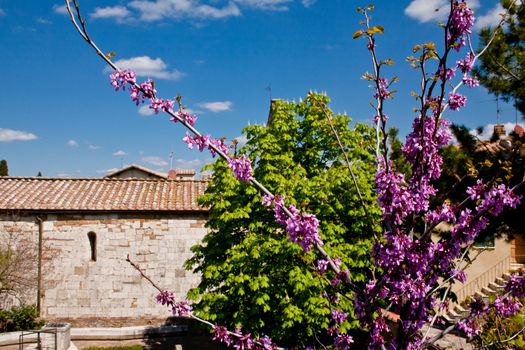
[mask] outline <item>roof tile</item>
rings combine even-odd
[[[124,211],[201,211],[206,209],[198,205],[197,198],[204,193],[208,182],[196,180],[138,179],[103,178],[99,179],[72,179],[29,177],[0,177],[0,210],[43,210]]]

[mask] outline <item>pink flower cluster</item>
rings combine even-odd
[[[236,157],[232,157],[228,158],[228,166],[233,172],[236,178],[240,181],[245,181],[247,182],[251,180],[253,172],[251,165],[251,160],[247,156],[243,154],[243,155]]]
[[[379,78],[378,81],[378,87],[375,94],[374,93],[374,98],[377,98],[388,99],[392,97],[392,94],[388,89],[390,85],[388,79],[386,78]]]
[[[460,2],[456,1],[453,6],[453,9],[450,18],[449,31],[448,35],[449,45],[454,45],[454,48],[458,51],[464,46],[466,42],[466,36],[471,33],[471,29],[474,23],[474,16],[473,11],[469,8],[464,0]]]
[[[266,336],[255,340],[252,338],[250,333],[246,334],[242,334],[241,329],[238,329],[234,332],[230,332],[224,327],[217,325],[216,324],[213,328],[214,335],[212,339],[220,342],[239,350],[276,350],[277,346],[272,342],[271,338],[267,337]]]
[[[172,312],[174,316],[185,316],[191,314],[192,308],[190,304],[187,300],[183,300],[179,302],[176,302],[174,293],[169,291],[162,291],[157,295],[156,300],[159,304],[167,306],[172,308]]]
[[[291,216],[288,215],[284,209],[284,197],[280,196],[276,197],[272,196],[263,196],[263,204],[268,206],[273,205],[275,218],[278,223],[286,226],[286,230],[289,236],[290,241],[298,244],[307,252],[315,245],[324,245],[318,233],[319,220],[312,214],[301,214],[294,205],[290,205],[287,209]]]
[[[186,111],[184,110],[179,110],[174,114],[179,118],[173,117],[172,116],[171,121],[176,122],[180,121],[179,120],[179,119],[184,121],[189,125],[194,126],[197,119],[197,117],[196,115],[192,115]]]
[[[111,74],[110,75],[110,82],[116,91],[121,90],[119,89],[125,90],[125,87],[128,83],[132,85],[136,84],[136,76],[134,72],[130,70],[125,70],[121,71],[116,71]]]
[[[229,148],[226,144],[223,139],[215,139],[211,138],[209,134],[203,135],[196,135],[194,136],[187,132],[183,140],[187,145],[189,149],[193,149],[195,145],[201,153],[203,150],[208,149],[214,158],[217,153],[217,149],[225,155],[229,154]]]
[[[466,105],[467,98],[459,93],[455,93],[451,92],[449,95],[448,103],[451,110],[457,111],[458,110],[462,107]]]

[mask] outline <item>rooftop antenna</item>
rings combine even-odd
[[[170,170],[174,169],[173,168],[173,157],[174,153],[172,150],[170,153]]]
[[[500,111],[499,104],[499,94],[496,95],[496,96],[497,114],[497,124],[499,124]]]
[[[514,118],[516,122],[516,125],[518,125],[518,101],[515,97],[514,100]]]

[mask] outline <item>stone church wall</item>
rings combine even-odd
[[[41,316],[47,320],[67,320],[84,325],[115,325],[121,321],[127,324],[142,323],[150,319],[161,319],[169,316],[169,310],[155,303],[156,289],[135,270],[126,260],[127,256],[160,286],[175,292],[178,298],[184,298],[187,291],[198,283],[199,277],[184,269],[183,264],[191,255],[190,248],[201,240],[206,232],[204,225],[206,218],[204,213],[182,214],[129,214],[66,214],[46,215],[43,221],[43,271],[41,297]],[[16,227],[23,234],[38,240],[38,227],[35,216],[17,220],[1,220],[0,225],[0,234]]]

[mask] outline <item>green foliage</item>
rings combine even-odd
[[[522,83],[525,79],[525,2],[515,2],[511,7],[511,1],[507,0],[501,0],[503,7],[509,10],[509,15],[506,19],[506,25],[504,29],[498,32],[494,40],[487,50],[480,58],[481,65],[474,71],[479,75],[480,81],[489,91],[497,95],[501,95],[506,99],[514,99],[519,110],[524,114],[525,112],[525,84]],[[493,33],[493,29],[489,28],[483,28],[480,33],[480,47],[484,47],[489,41]]]
[[[0,310],[0,332],[6,332],[26,330],[38,329],[43,326],[44,322],[43,320],[38,319],[38,314],[35,305],[31,305],[29,306],[25,306],[13,308],[10,310]]]
[[[196,301],[196,309],[205,319],[230,327],[241,326],[255,336],[268,335],[284,346],[313,344],[315,335],[324,334],[329,322],[330,305],[321,292],[330,286],[330,282],[313,268],[318,257],[314,251],[305,254],[299,246],[289,242],[283,228],[275,222],[272,211],[262,205],[262,195],[249,184],[237,182],[223,160],[219,160],[209,167],[214,173],[211,183],[199,202],[211,209],[207,227],[211,230],[201,244],[192,248],[194,255],[186,264],[187,269],[193,269],[202,275],[200,285],[189,292],[189,298]],[[376,203],[372,187],[374,172],[374,130],[358,123],[352,131],[349,127],[350,119],[344,115],[333,115],[327,105],[330,99],[322,94],[309,93],[305,100],[299,102],[273,101],[267,126],[254,125],[244,128],[249,142],[239,152],[247,154],[254,163],[254,176],[277,195],[286,195],[286,205],[294,204],[302,211],[316,214],[320,221],[320,232],[327,251],[334,257],[342,257],[342,266],[350,269],[352,281],[359,284],[368,281],[366,273],[371,265],[370,256],[372,230],[379,230],[371,224],[379,222],[380,212]],[[370,224],[366,218],[347,167],[328,121],[328,116],[337,131],[349,159],[371,216]],[[349,329],[359,327],[351,313],[345,327]],[[351,301],[344,297],[340,303],[349,311]]]
[[[0,163],[0,176],[8,176],[9,174],[8,169],[8,165],[6,160],[1,160]]]

